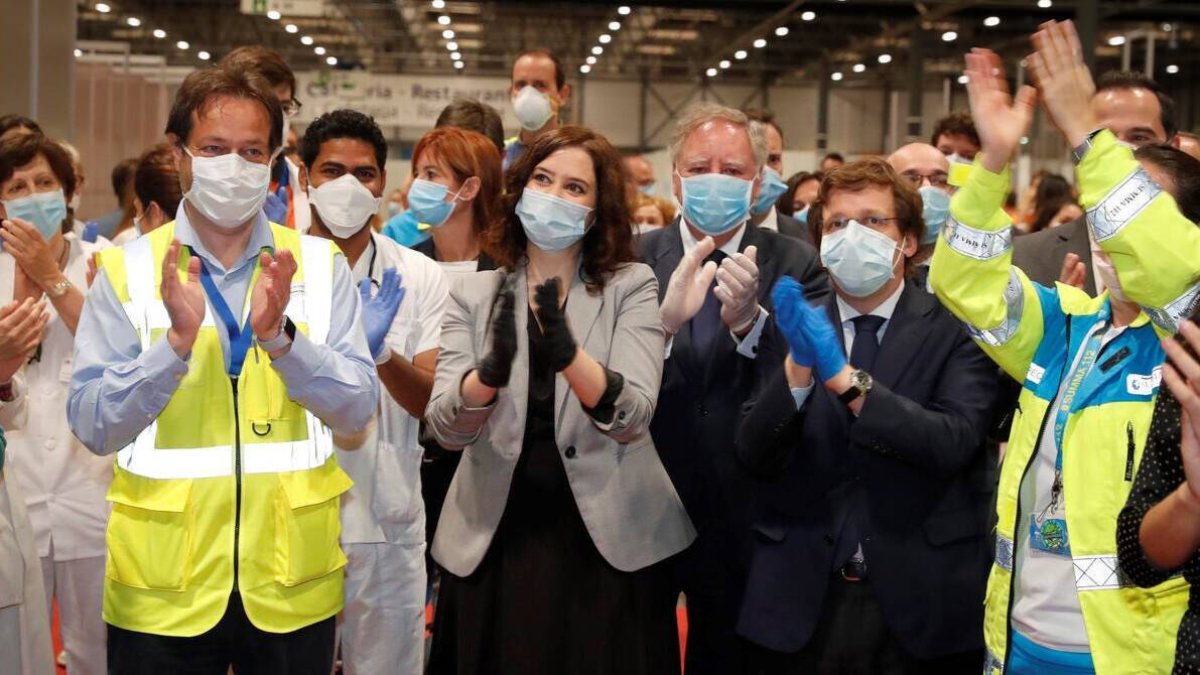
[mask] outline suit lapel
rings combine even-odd
[[[921,342],[927,337],[926,324],[920,320],[935,308],[933,297],[918,288],[912,283],[907,283],[884,334],[871,376],[891,389],[898,382],[905,371],[913,362],[913,357]]]
[[[590,294],[582,278],[582,270],[578,270],[573,277],[565,308],[568,324],[577,345],[586,350],[588,339],[604,306],[604,297],[609,291],[605,291],[597,295]],[[565,413],[565,406],[569,385],[561,374],[556,377],[555,395],[556,399],[556,425],[560,427]]]

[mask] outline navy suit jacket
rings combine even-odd
[[[909,281],[883,337],[872,373],[874,384],[857,418],[819,383],[799,413],[781,369],[745,407],[738,434],[737,453],[744,466],[760,480],[755,502],[753,554],[738,629],[743,636],[774,651],[795,652],[804,647],[814,632],[833,572],[836,543],[850,509],[859,513],[861,540],[872,585],[887,625],[909,652],[926,659],[981,647],[984,592],[989,565],[988,512],[991,506],[988,455],[982,450],[997,387],[994,366],[936,299]],[[841,326],[836,303],[831,299],[824,304],[835,326]],[[760,354],[759,358],[785,359],[786,352]]]
[[[781,369],[782,359],[747,358],[737,352],[737,346],[727,330],[721,333],[709,354],[697,354],[693,346],[690,326],[686,322],[675,337],[666,363],[651,432],[655,445],[702,539],[706,535],[723,537],[732,532],[741,538],[742,559],[748,551],[750,480],[738,466],[735,451],[735,434],[742,404],[749,399],[766,373]],[[769,313],[772,308],[770,294],[775,282],[783,275],[791,275],[803,283],[810,298],[820,300],[831,294],[828,278],[819,265],[817,251],[810,245],[748,224],[739,249],[756,246],[759,271],[759,302]],[[640,236],[641,260],[651,266],[658,280],[660,300],[684,252],[678,219],[670,225]],[[787,347],[769,346],[784,340],[769,317],[759,342],[759,349],[778,353]],[[728,553],[735,554],[735,541],[728,541]]]

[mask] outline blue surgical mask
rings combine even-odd
[[[45,239],[50,239],[53,235],[61,230],[62,224],[67,216],[67,205],[63,191],[59,189],[54,191],[37,193],[16,199],[3,201],[7,219],[18,218],[29,222],[38,230]]]
[[[793,214],[793,218],[802,224],[807,224],[808,220],[808,215],[810,208],[809,206],[805,206],[802,210],[797,212]]]
[[[778,198],[786,192],[788,188],[787,184],[775,170],[764,166],[762,183],[759,195],[751,212],[757,215],[766,213],[773,207]]]
[[[923,218],[925,225],[925,230],[921,244],[927,245],[936,243],[940,230],[948,219],[950,206],[950,196],[942,189],[932,186],[923,186],[919,190],[923,205]]]
[[[649,196],[654,196],[656,184],[652,182],[647,184],[641,185],[639,187],[639,193]]]
[[[447,186],[423,179],[417,179],[412,182],[408,196],[409,209],[420,223],[426,224],[432,227],[439,227],[446,222],[454,210],[461,188],[451,201],[446,201],[449,191]]]
[[[710,236],[718,236],[731,231],[746,221],[749,214],[753,182],[716,173],[706,173],[687,177],[680,176],[683,214],[688,223]]]
[[[529,241],[543,251],[560,251],[570,247],[584,236],[588,227],[587,221],[592,209],[570,201],[527,187],[522,193],[515,210]]]
[[[842,230],[823,235],[820,250],[822,262],[839,287],[848,295],[859,298],[868,296],[879,290],[893,277],[896,264],[897,243],[888,236],[852,220]]]

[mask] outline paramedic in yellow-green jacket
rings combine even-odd
[[[1010,375],[1023,384],[998,487],[996,555],[985,596],[986,673],[1086,674],[1167,673],[1173,660],[1175,633],[1187,599],[1181,579],[1150,589],[1128,588],[1117,572],[1116,518],[1130,490],[1150,423],[1164,356],[1159,341],[1162,333],[1139,306],[1126,297],[1110,260],[1093,246],[1107,292],[1096,299],[1061,283],[1050,289],[1033,283],[1012,264],[1012,224],[1002,207],[1011,184],[1008,165],[1031,120],[1036,94],[1026,87],[1010,102],[999,57],[982,49],[967,56],[971,109],[984,146],[964,187],[952,198],[950,219],[937,243],[929,281],[943,304],[966,323],[977,343]],[[1080,181],[1094,193],[1110,191],[1122,178],[1089,161],[1079,165]],[[1163,192],[1160,210],[1174,209],[1172,198]],[[1135,166],[1131,151],[1124,148],[1120,158]]]

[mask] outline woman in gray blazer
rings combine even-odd
[[[661,378],[664,344],[653,272],[634,260],[620,157],[605,138],[583,127],[563,127],[539,138],[509,170],[503,215],[485,236],[489,252],[505,269],[460,277],[453,288],[447,310],[433,394],[426,413],[428,425],[442,446],[464,452],[441,514],[432,556],[445,570],[436,614],[430,672],[457,674],[678,673],[679,659],[673,597],[664,577],[665,560],[687,547],[696,535],[648,434]]]

